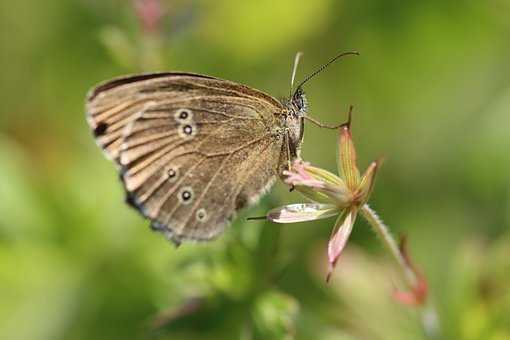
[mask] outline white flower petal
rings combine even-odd
[[[339,214],[338,208],[333,205],[329,204],[305,203],[300,203],[298,204],[293,204],[274,209],[268,212],[267,216],[268,220],[278,223],[292,223],[316,220],[330,217]]]

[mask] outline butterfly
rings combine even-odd
[[[275,181],[299,154],[303,138],[305,118],[320,124],[306,115],[307,101],[302,87],[306,82],[340,57],[358,52],[348,52],[338,55],[304,80],[292,91],[299,55],[295,59],[292,75],[291,94],[288,99],[279,100],[261,91],[234,82],[200,74],[175,72],[144,74],[117,78],[101,84],[89,91],[86,101],[86,118],[97,143],[103,150],[106,156],[117,165],[126,194],[126,202],[151,221],[151,227],[178,245],[184,240],[207,241],[221,234],[240,209],[252,205],[271,188]]]

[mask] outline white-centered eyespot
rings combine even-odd
[[[178,128],[178,132],[181,137],[185,139],[189,139],[193,138],[196,134],[197,133],[197,129],[196,125],[191,123],[186,123],[188,124],[181,124]]]
[[[174,167],[171,167],[167,169],[166,172],[167,179],[171,182],[176,181],[179,175],[179,173],[178,168]]]
[[[196,216],[197,221],[201,222],[205,222],[207,219],[207,213],[205,209],[202,208],[198,210],[197,209]]]
[[[181,204],[185,204],[185,205],[190,203],[193,201],[194,195],[193,189],[189,186],[187,186],[181,188],[178,193],[178,198]]]
[[[193,114],[191,110],[183,108],[177,110],[174,115],[175,120],[180,123],[192,122],[193,118]]]

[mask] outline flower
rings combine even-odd
[[[162,18],[165,16],[166,12],[163,6],[159,0],[134,0],[134,5],[136,14],[140,21],[142,27],[145,31],[149,33],[153,33],[157,32],[160,28],[162,23]]]
[[[337,165],[340,176],[319,168],[312,166],[307,162],[296,160],[288,171],[283,171],[284,181],[293,187],[312,202],[287,205],[269,211],[266,217],[271,221],[278,223],[291,223],[316,220],[338,215],[328,245],[328,252],[329,268],[327,277],[328,281],[348,240],[358,213],[368,200],[373,188],[376,172],[380,164],[379,160],[372,162],[362,176],[359,171],[356,164],[356,154],[350,128],[350,121],[339,127],[338,158]]]
[[[407,237],[401,237],[399,249],[406,266],[414,275],[413,283],[408,291],[399,290],[395,290],[393,294],[394,299],[402,304],[412,306],[416,306],[423,305],[426,301],[428,293],[428,284],[424,276],[420,270],[416,267],[411,258],[407,246]]]
[[[284,181],[312,202],[286,205],[269,211],[265,218],[275,223],[291,223],[316,220],[338,215],[327,248],[329,267],[326,282],[329,280],[352,231],[353,226],[359,212],[363,216],[383,243],[401,269],[402,276],[409,290],[395,290],[393,296],[396,301],[411,306],[424,306],[427,300],[428,286],[425,277],[412,261],[406,246],[405,238],[399,247],[387,227],[377,213],[369,207],[367,203],[373,189],[376,173],[381,161],[373,161],[362,176],[359,171],[356,162],[356,153],[350,129],[350,113],[348,122],[339,127],[338,154],[337,164],[339,176],[327,171],[313,166],[301,160],[294,161],[289,170],[283,172]],[[431,310],[436,314],[432,306]]]

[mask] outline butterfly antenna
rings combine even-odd
[[[345,56],[352,55],[359,55],[359,52],[355,51],[351,51],[349,52],[344,52],[337,55],[329,61],[328,62],[324,64],[314,72],[308,76],[297,86],[296,90],[300,88],[307,82],[314,77],[320,73],[325,69],[331,65],[333,63],[339,59]]]
[[[303,54],[302,52],[297,52],[295,56],[293,66],[291,78],[291,83],[290,88],[289,97],[293,95],[292,94],[294,86],[295,77],[297,72],[297,68],[300,60]]]

